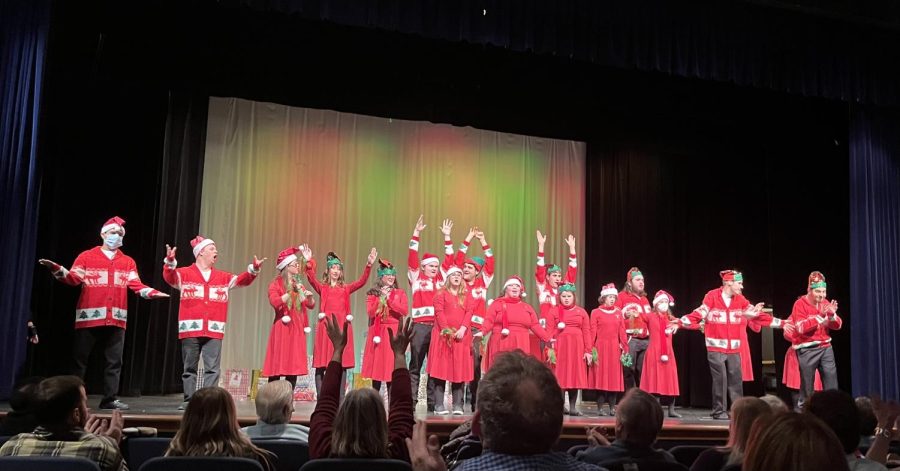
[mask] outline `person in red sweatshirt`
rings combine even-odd
[[[536,234],[538,245],[538,251],[535,272],[535,277],[538,294],[538,300],[540,308],[539,317],[542,327],[548,328],[547,316],[550,310],[556,306],[558,298],[558,288],[562,285],[568,283],[575,284],[577,276],[577,262],[574,236],[570,235],[565,239],[569,249],[569,259],[566,272],[564,277],[560,266],[553,264],[545,265],[544,248],[547,237],[537,229]],[[537,337],[530,335],[530,353],[538,359],[543,359],[543,347]]]
[[[466,285],[466,296],[473,304],[473,310],[471,318],[472,349],[473,363],[473,380],[469,383],[468,394],[468,401],[473,412],[475,408],[478,385],[481,376],[482,350],[484,343],[484,333],[482,329],[486,308],[487,290],[494,278],[495,257],[492,249],[486,240],[484,233],[479,227],[473,227],[456,253],[455,265],[461,267],[463,279]],[[472,238],[477,238],[481,244],[484,257],[468,256],[468,249]]]
[[[434,377],[435,413],[442,416],[451,413],[455,415],[463,415],[463,391],[465,383],[473,379],[472,360],[472,336],[470,330],[473,304],[474,300],[466,294],[467,287],[463,281],[462,269],[454,265],[446,273],[446,283],[435,293],[434,300],[436,320],[432,333],[427,371],[430,379]],[[451,384],[452,408],[448,410],[445,405],[444,394],[447,381]]]
[[[680,395],[677,365],[672,344],[672,338],[678,329],[678,321],[671,313],[671,307],[675,304],[674,296],[663,290],[659,290],[654,297],[653,303],[654,309],[650,314],[640,314],[650,333],[650,342],[644,360],[644,379],[641,389],[659,397],[660,403],[668,408],[668,418],[682,418],[675,410],[675,398]]]
[[[701,327],[701,321],[705,324],[704,332],[712,381],[712,414],[713,419],[728,420],[726,391],[732,403],[743,396],[743,385],[741,367],[741,329],[745,329],[742,318],[753,319],[761,315],[764,302],[753,305],[741,294],[743,289],[743,277],[741,272],[734,270],[725,270],[720,272],[722,287],[709,291],[705,296],[701,305],[692,312],[680,318],[682,327],[698,331]]]
[[[525,296],[522,279],[518,275],[514,275],[505,282],[503,288],[503,296],[493,300],[487,310],[483,326],[486,332],[490,332],[490,338],[484,358],[484,373],[488,372],[493,363],[493,359],[500,353],[518,349],[524,352],[530,348],[529,334],[533,333],[541,340],[548,343],[556,342],[540,324],[537,315],[532,307],[521,299]]]
[[[815,271],[809,275],[807,294],[798,298],[793,307],[789,320],[793,326],[792,348],[797,354],[800,371],[800,407],[814,392],[815,372],[819,372],[825,390],[838,389],[837,371],[829,331],[842,328],[842,319],[837,315],[838,303],[834,300],[829,301],[826,297],[827,293],[825,277],[821,272]]]
[[[644,363],[644,355],[649,345],[649,332],[644,319],[640,314],[650,314],[652,309],[645,290],[645,278],[639,268],[631,267],[626,274],[626,281],[616,300],[615,306],[622,311],[625,321],[625,332],[628,338],[629,351],[633,357],[633,363],[631,367],[624,367],[624,384],[625,390],[635,387],[639,387]]]
[[[618,292],[612,282],[603,286],[598,301],[600,305],[591,312],[591,351],[596,353],[596,361],[592,361],[588,373],[588,388],[598,391],[597,405],[599,416],[614,416],[619,395],[624,391],[623,370],[625,369],[621,362],[623,353],[629,353],[629,345],[625,330],[624,316],[616,304]],[[605,407],[606,402],[609,406]]]
[[[588,389],[588,379],[587,370],[592,361],[592,354],[591,323],[587,312],[581,307],[576,304],[576,288],[574,284],[566,283],[558,288],[559,298],[557,305],[549,311],[547,322],[552,326],[548,329],[556,340],[554,347],[555,359],[555,365],[551,362],[551,366],[556,376],[559,385],[568,396],[569,409],[568,414],[572,416],[579,416],[584,415],[577,409],[576,404],[579,390]]]
[[[452,220],[446,219],[442,222],[441,231],[444,237],[444,246],[445,256],[442,264],[436,255],[425,253],[419,261],[419,235],[427,227],[421,214],[417,221],[409,244],[408,265],[408,280],[411,286],[412,300],[411,317],[414,323],[413,329],[415,334],[410,346],[409,368],[414,408],[417,404],[420,377],[431,341],[431,334],[435,320],[435,310],[433,300],[435,292],[444,284],[444,274],[453,264],[453,249],[450,237],[453,224]],[[434,381],[428,380],[426,387],[426,396],[427,412],[434,413]]]
[[[366,302],[367,312],[369,319],[369,327],[364,348],[361,373],[364,378],[371,378],[374,390],[379,391],[383,382],[387,383],[388,390],[390,390],[392,375],[394,368],[394,359],[393,352],[387,342],[389,329],[396,331],[402,319],[408,315],[408,299],[404,290],[400,289],[396,281],[397,270],[389,260],[379,259],[379,267],[377,271],[377,279],[374,286],[367,292]]]
[[[85,251],[78,255],[70,270],[50,260],[40,258],[39,263],[47,268],[58,281],[71,286],[81,286],[81,293],[75,309],[74,374],[83,379],[90,354],[95,345],[104,349],[104,376],[103,395],[99,408],[127,410],[130,406],[117,399],[124,346],[128,304],[127,288],[147,299],[169,298],[169,296],[145,285],[140,280],[134,260],[120,251],[125,233],[124,220],[116,216],[106,221],[100,231],[101,245]]]
[[[163,269],[163,278],[171,286],[180,291],[178,330],[182,348],[184,400],[178,410],[183,410],[196,389],[198,364],[202,355],[204,365],[203,386],[217,387],[220,370],[221,345],[227,321],[228,305],[231,289],[250,285],[256,278],[265,259],[260,260],[255,255],[247,270],[239,274],[233,274],[213,267],[217,261],[217,248],[214,241],[199,235],[190,242],[196,262],[188,267],[177,268],[176,247],[167,246]]]

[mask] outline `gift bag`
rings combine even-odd
[[[250,370],[246,369],[227,369],[220,380],[220,386],[228,392],[236,401],[240,400],[244,400],[248,397],[250,390],[251,377]]]
[[[258,394],[258,391],[268,382],[268,378],[262,376],[262,369],[253,369],[251,372],[250,388],[249,397],[251,400],[255,400]]]
[[[317,397],[315,387],[314,369],[312,366],[312,359],[311,355],[308,359],[308,369],[309,373],[306,375],[298,376],[296,386],[293,393],[293,397],[294,401],[315,401]]]

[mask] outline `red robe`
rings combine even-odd
[[[504,297],[496,299],[487,309],[484,326],[485,332],[492,332],[483,360],[483,369],[486,373],[490,368],[496,355],[503,352],[519,349],[526,353],[530,350],[529,333],[533,332],[539,339],[549,342],[551,338],[545,330],[539,324],[537,315],[531,306],[520,299]],[[510,331],[506,336],[501,333],[504,327]]]
[[[386,300],[387,317],[380,310],[382,297],[368,294],[366,304],[369,321],[369,327],[364,348],[361,373],[362,377],[384,382],[390,381],[394,368],[394,356],[390,341],[388,329],[390,328],[394,335],[398,333],[400,320],[408,314],[408,301],[406,293],[400,289],[392,289]],[[380,337],[380,343],[373,342],[376,336]]]
[[[436,320],[432,331],[427,366],[427,374],[431,377],[456,383],[472,381],[474,377],[472,345],[471,320],[474,303],[471,297],[466,296],[461,307],[458,298],[445,289],[440,289],[434,297]],[[448,338],[440,333],[445,329],[458,329],[465,326],[466,331],[462,339]]]
[[[275,312],[272,326],[270,331],[262,373],[263,376],[277,376],[304,375],[308,374],[308,360],[306,334],[303,329],[309,325],[307,310],[315,307],[315,300],[311,297],[303,298],[301,293],[291,293],[291,309],[281,298],[286,292],[283,278],[279,275],[270,284],[268,288],[269,301]],[[291,321],[286,324],[281,320],[285,316],[289,316]]]
[[[599,306],[591,312],[591,347],[597,349],[597,362],[590,366],[588,376],[589,389],[608,391],[624,391],[624,379],[621,361],[621,352],[629,352],[628,339],[625,333],[625,326],[623,313],[617,308],[610,310]],[[641,325],[645,325],[642,319]]]
[[[310,259],[307,263],[306,272],[307,280],[315,291],[320,295],[319,311],[329,317],[334,314],[340,327],[343,328],[347,315],[351,314],[350,295],[357,290],[363,287],[370,275],[371,265],[367,264],[360,278],[349,284],[334,286],[320,282],[316,277],[316,262]],[[313,368],[325,368],[331,360],[334,350],[326,331],[325,317],[317,316],[316,329],[313,353]],[[355,364],[355,351],[353,339],[353,328],[352,323],[348,328],[347,345],[343,353],[342,364],[344,368],[353,368]]]
[[[655,311],[649,314],[642,314],[643,320],[647,325],[649,333],[649,344],[644,356],[644,363],[641,378],[640,388],[648,393],[669,396],[676,396],[680,394],[679,390],[677,364],[672,345],[672,334],[667,335],[665,332],[668,326],[669,318],[667,314],[660,314]],[[668,361],[662,362],[662,355],[668,356]]]
[[[591,324],[588,315],[584,309],[576,305],[566,308],[560,305],[551,310],[548,314],[548,330],[555,333],[556,342],[554,346],[556,359],[554,370],[559,384],[562,389],[581,389],[588,388],[587,365],[583,354],[591,352]],[[560,317],[565,325],[564,329],[559,329]]]

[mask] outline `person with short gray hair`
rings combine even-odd
[[[260,388],[256,400],[256,412],[259,418],[256,425],[245,427],[240,429],[252,439],[284,439],[297,440],[308,444],[309,427],[289,423],[294,410],[293,403],[293,389],[287,380],[279,380],[266,383]]]

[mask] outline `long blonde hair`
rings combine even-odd
[[[165,456],[219,456],[242,457],[256,459],[268,470],[274,469],[271,463],[272,454],[252,444],[249,438],[241,432],[237,419],[235,404],[229,393],[220,387],[206,387],[196,391],[191,398],[184,413],[179,429],[166,452]]]
[[[331,450],[330,457],[343,458],[390,458],[388,435],[387,418],[381,396],[372,388],[361,388],[349,392],[340,406],[334,421],[331,443]]]

